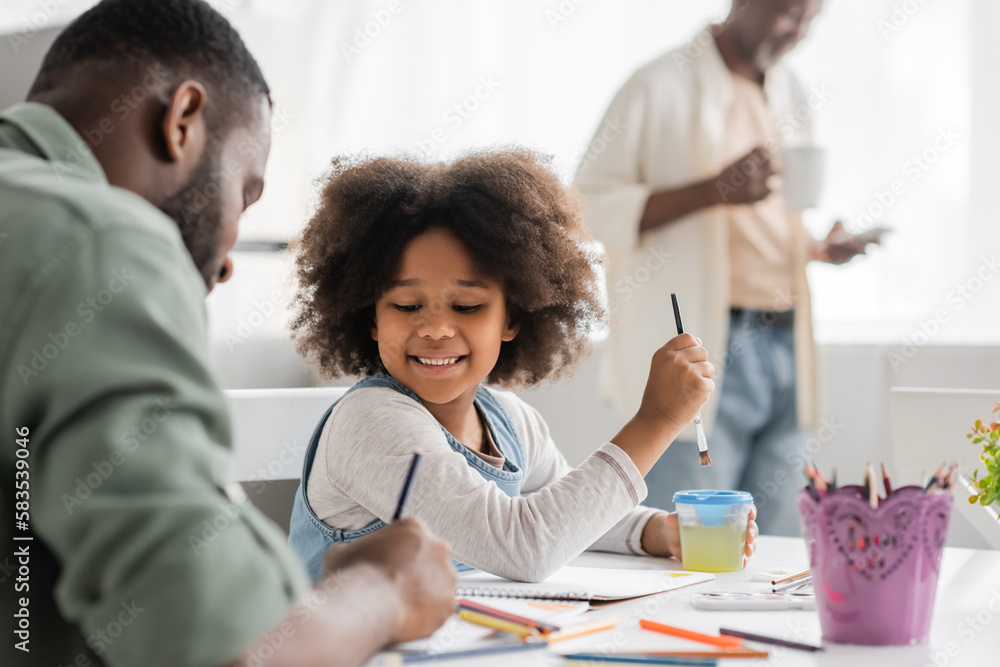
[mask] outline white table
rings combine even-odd
[[[924,645],[900,647],[872,647],[826,644],[824,652],[812,653],[754,643],[749,644],[771,651],[768,659],[736,659],[720,662],[724,665],[839,666],[862,667],[881,665],[904,667],[944,666],[983,667],[1000,664],[1000,551],[947,548],[944,555],[929,642]],[[435,664],[496,666],[565,665],[569,662],[553,654],[606,650],[611,643],[622,653],[632,649],[651,650],[661,635],[637,627],[641,617],[713,634],[722,626],[819,645],[822,636],[816,611],[698,611],[689,605],[690,593],[702,591],[769,591],[769,584],[750,581],[749,571],[719,574],[715,581],[664,594],[637,599],[588,612],[580,621],[614,618],[621,622],[615,629],[555,644],[547,650],[444,661]],[[809,567],[805,546],[802,539],[763,536],[748,569],[759,570],[782,566]],[[675,561],[586,552],[571,563],[578,566],[647,569],[680,569]],[[662,637],[674,646],[677,640]]]

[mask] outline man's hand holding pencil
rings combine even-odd
[[[403,642],[428,636],[452,614],[456,606],[454,593],[457,577],[450,559],[450,550],[446,544],[430,533],[420,520],[412,518],[403,518],[367,537],[349,544],[339,544],[328,549],[324,557],[324,571],[327,576],[316,585],[328,591],[336,589],[338,576],[370,577],[371,595],[384,595],[386,599],[396,601],[396,622],[385,628],[385,643]]]

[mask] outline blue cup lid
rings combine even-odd
[[[744,491],[704,489],[706,490],[689,490],[676,492],[673,498],[673,502],[695,505],[732,505],[751,504],[753,500],[752,494]]]

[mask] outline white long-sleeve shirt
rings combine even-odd
[[[602,373],[602,396],[624,418],[630,418],[639,407],[652,354],[676,333],[669,293],[678,292],[686,330],[702,339],[717,370],[716,383],[721,386],[726,361],[730,298],[728,222],[723,207],[707,208],[651,230],[640,232],[640,221],[650,195],[658,190],[681,187],[717,174],[726,166],[726,121],[734,99],[733,80],[709,30],[702,31],[691,42],[654,60],[634,73],[615,96],[578,169],[574,182],[585,198],[584,221],[607,252],[607,284],[612,321]],[[796,214],[792,278],[796,296],[795,335],[799,424],[806,427],[814,424],[816,411],[814,357],[809,293],[805,269],[810,241]],[[811,144],[811,119],[828,94],[824,90],[805,91],[788,69],[778,65],[766,73],[765,92],[774,125],[784,145]],[[720,392],[714,392],[703,413],[707,430],[711,429]],[[693,428],[681,437],[694,440]]]
[[[424,454],[406,505],[406,515],[418,517],[450,545],[456,560],[505,578],[539,582],[586,549],[641,554],[640,539],[646,523],[658,510],[638,505],[646,495],[644,479],[626,453],[610,442],[600,447],[576,469],[571,468],[552,440],[546,424],[537,411],[510,392],[490,390],[508,414],[523,446],[525,475],[520,497],[510,497],[470,467],[463,456],[451,449],[438,421],[422,404],[392,389],[368,386],[351,392],[336,405],[324,427],[307,484],[307,498],[316,515],[331,527],[356,531],[378,519],[391,520],[415,450]]]

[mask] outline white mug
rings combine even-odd
[[[799,211],[817,206],[820,199],[824,177],[825,153],[823,149],[816,146],[803,145],[784,148],[782,154],[782,187],[784,199],[789,209]]]

